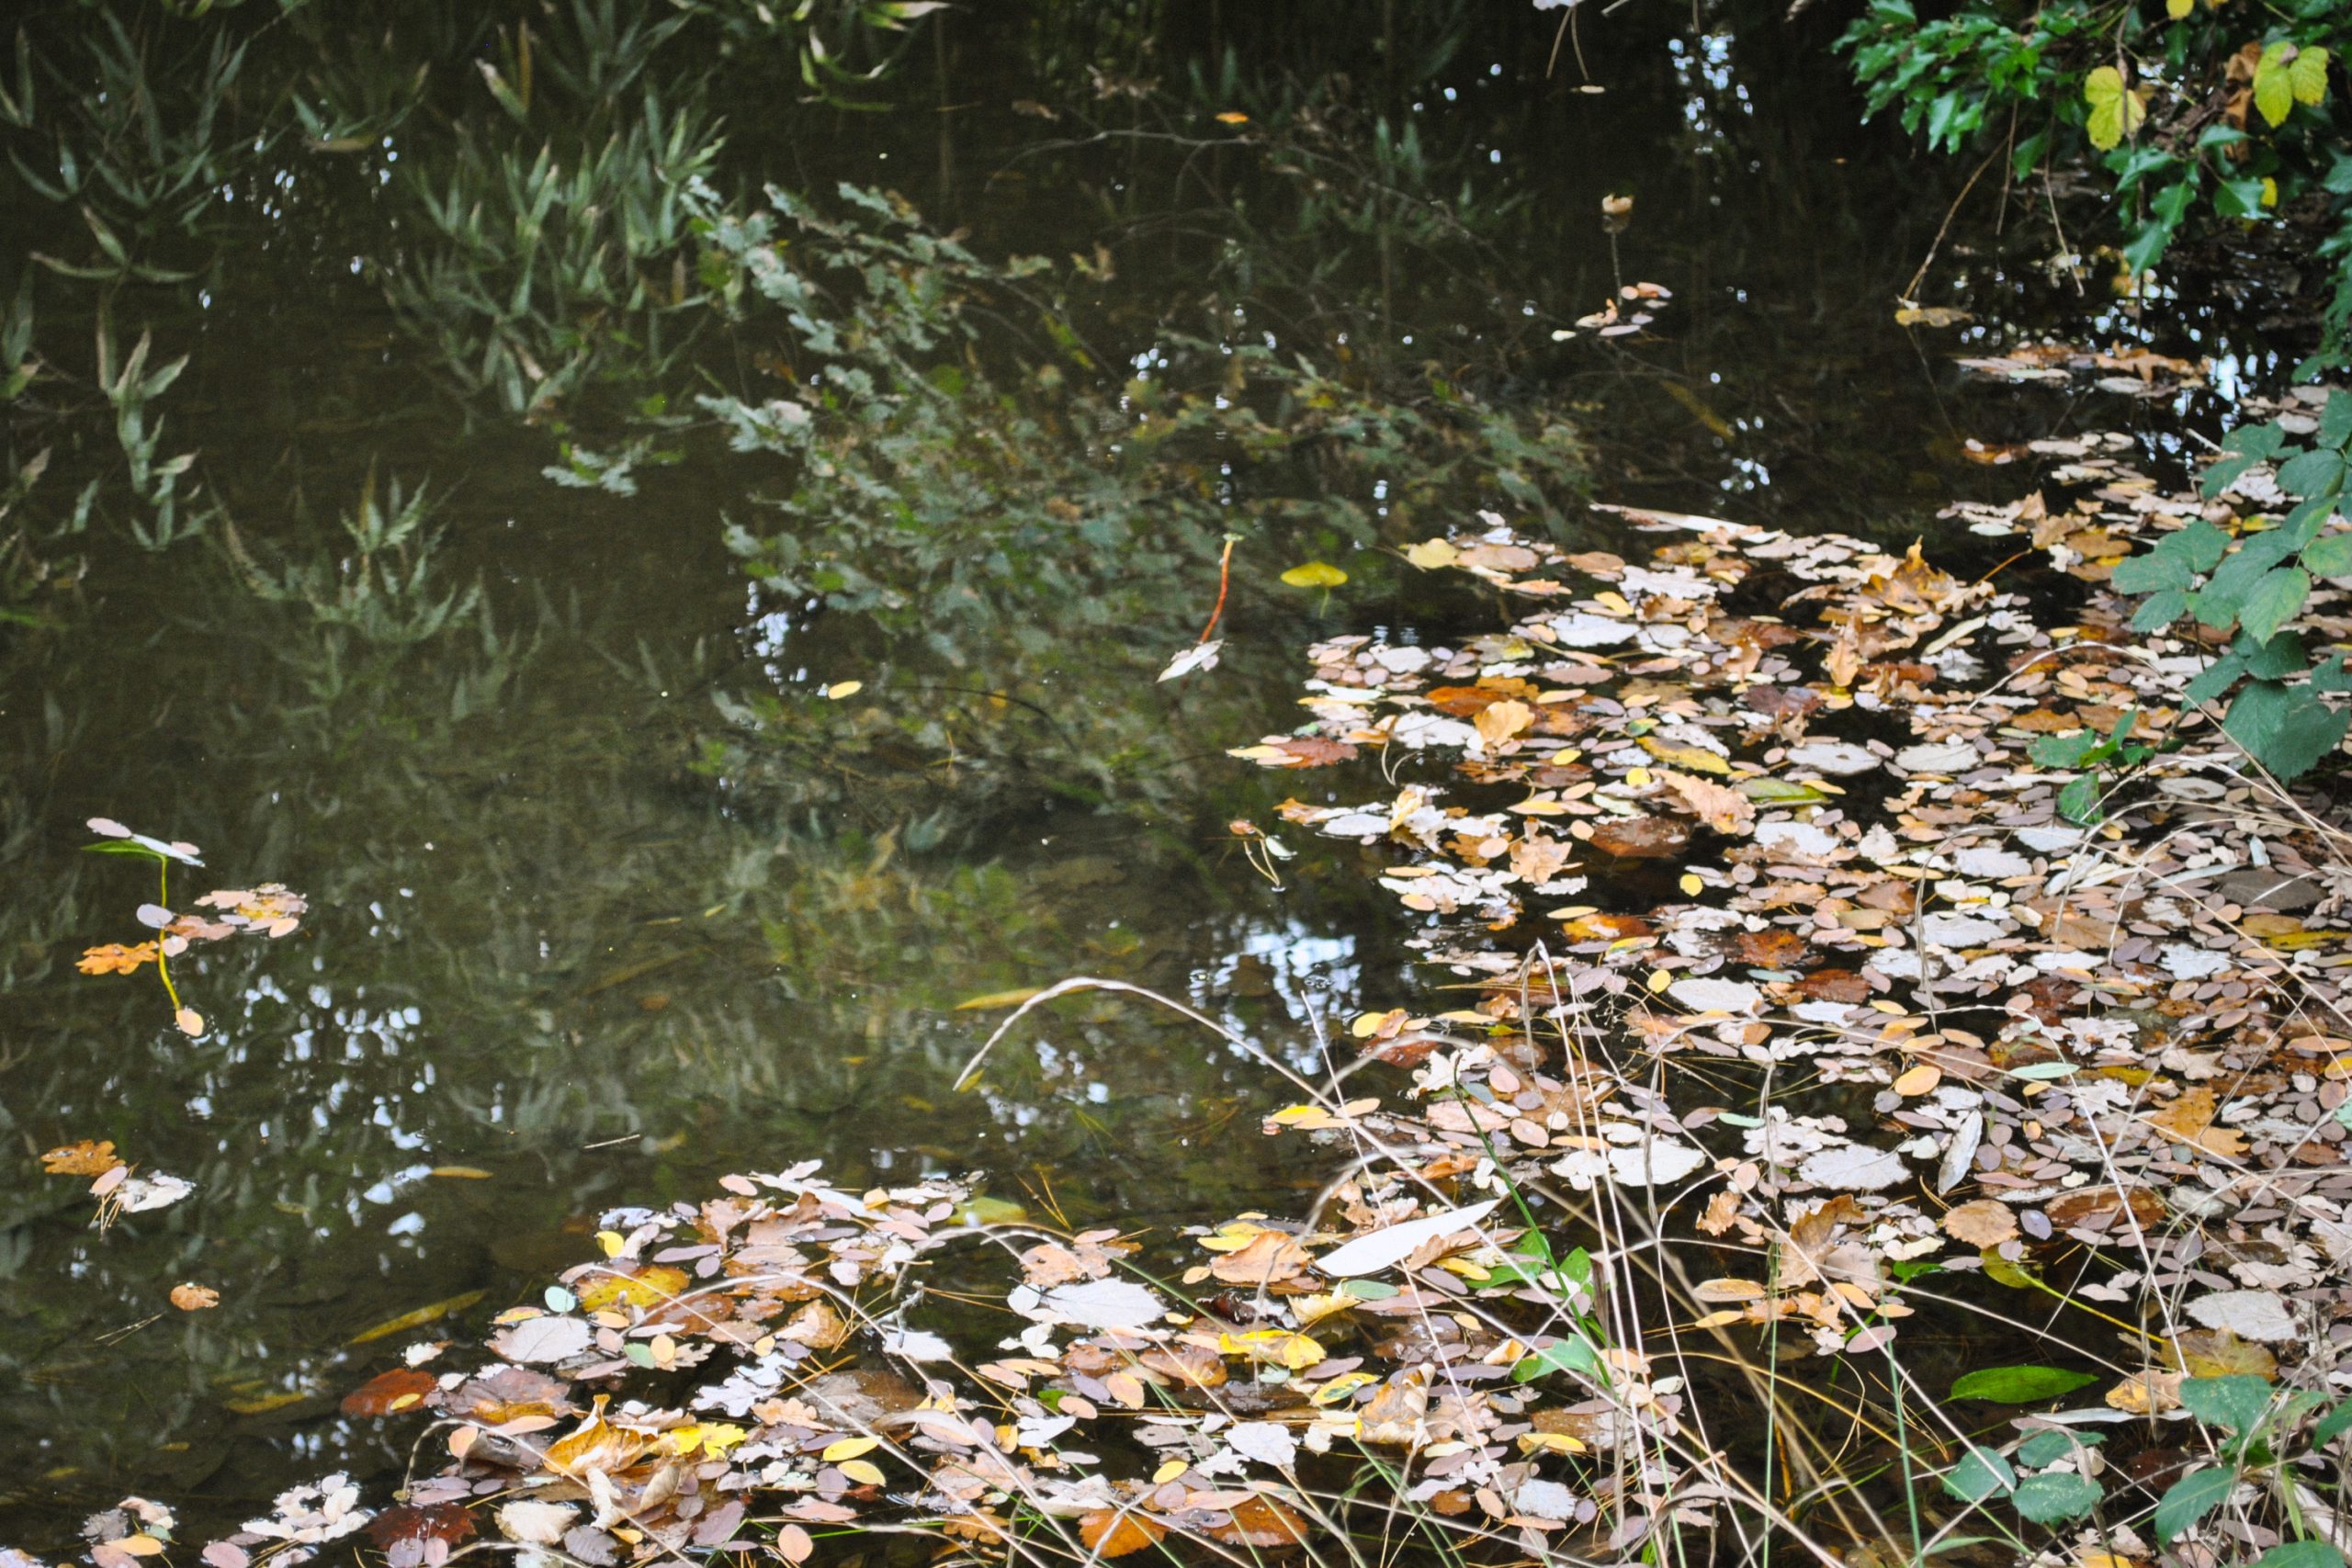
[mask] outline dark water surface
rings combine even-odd
[[[1320,1173],[1253,1132],[1278,1089],[1239,1054],[1132,1002],[1069,1002],[997,1054],[978,1090],[950,1087],[996,1016],[956,1002],[1087,972],[1159,987],[1315,1069],[1317,1034],[1358,1010],[1437,995],[1358,851],[1301,842],[1278,890],[1247,864],[1226,824],[1326,790],[1222,755],[1292,725],[1300,651],[1334,631],[1489,625],[1486,606],[1435,598],[1386,553],[1497,502],[1474,477],[1442,480],[1403,519],[1386,502],[1417,477],[1297,461],[1217,492],[1242,534],[1224,666],[1168,686],[1151,679],[1216,597],[1215,550],[1094,575],[1167,620],[1127,629],[1091,593],[993,602],[987,548],[969,547],[978,609],[865,606],[762,588],[724,543],[793,477],[775,458],[732,454],[693,395],[785,396],[773,323],[707,323],[676,359],[614,349],[578,390],[520,412],[400,290],[510,298],[512,273],[440,269],[402,160],[449,189],[470,148],[510,175],[600,99],[695,107],[726,126],[707,184],[745,207],[768,180],[822,199],[843,179],[895,191],[983,257],[1046,256],[1104,402],[1127,378],[1255,344],[1384,397],[1458,385],[1524,428],[1576,437],[1595,495],[1908,541],[1949,499],[2019,494],[2023,476],[1964,462],[1959,447],[2125,417],[2163,434],[2215,408],[2121,409],[1963,382],[1950,355],[2032,326],[2221,356],[2232,387],[2277,374],[2262,340],[2215,318],[2148,324],[2035,270],[2048,235],[1965,212],[1924,292],[1977,311],[1964,333],[1907,333],[1891,319],[1959,184],[1857,115],[1826,48],[1837,18],[1636,9],[1579,24],[1589,80],[1525,4],[1415,6],[1384,36],[1371,6],[959,6],[926,20],[862,108],[809,104],[789,51],[734,44],[703,22],[646,51],[628,83],[560,81],[604,27],[668,7],[390,4],[274,17],[258,3],[189,23],[133,5],[28,8],[37,105],[0,141],[40,181],[61,164],[155,170],[101,57],[144,59],[161,126],[192,135],[210,38],[250,40],[191,188],[216,196],[192,221],[99,182],[69,205],[0,169],[0,284],[28,279],[41,375],[8,409],[11,456],[51,468],[5,522],[52,571],[0,620],[0,1123],[12,1151],[0,1230],[0,1543],[65,1551],[81,1515],[138,1492],[215,1524],[321,1471],[396,1474],[406,1440],[334,1409],[409,1337],[349,1343],[398,1314],[477,1292],[460,1337],[586,1253],[600,1208],[706,1193],[719,1174],[822,1156],[843,1184],[977,1169],[993,1195],[1080,1223],[1169,1224],[1287,1202]],[[138,940],[147,869],[80,852],[94,814],[205,850],[175,890],[283,881],[311,900],[298,934],[206,948],[174,967],[210,1032],[185,1039],[153,977],[77,974],[85,946]],[[119,361],[143,330],[187,371],[152,407],[200,533],[160,549],[96,373],[101,312]],[[198,1185],[187,1201],[95,1230],[83,1182],[40,1174],[39,1151],[87,1137]],[[439,542],[363,560],[337,520],[424,488]],[[1622,277],[1673,290],[1647,336],[1554,341]],[[605,455],[650,440],[633,495],[551,482],[565,438]],[[514,64],[520,22],[540,53],[527,125],[497,107],[476,62]],[[34,258],[105,271],[84,204],[165,278],[73,276]],[[1029,326],[983,324],[974,364],[1019,362]],[[678,299],[699,265],[685,243],[639,270]],[[1275,579],[1317,556],[1351,574],[1328,599]],[[316,136],[289,106],[341,106],[366,134]],[[164,1298],[184,1279],[220,1289],[218,1309],[184,1315]],[[1365,521],[1352,538],[1281,501],[1341,506]],[[1608,193],[1636,197],[1613,253],[1598,214]],[[591,337],[611,324],[575,300],[554,318]],[[1060,395],[1008,372],[1015,410]],[[780,717],[734,722],[763,693]]]

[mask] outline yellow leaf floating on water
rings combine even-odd
[[[291,1390],[276,1392],[249,1398],[225,1400],[225,1406],[233,1413],[242,1416],[258,1416],[300,1404],[317,1396],[314,1390]]]
[[[698,1423],[673,1429],[663,1435],[664,1442],[671,1451],[681,1457],[691,1457],[698,1451],[707,1458],[718,1458],[745,1440],[749,1434],[744,1427],[727,1423]]]
[[[346,1343],[352,1345],[363,1344],[414,1328],[470,1307],[484,1298],[486,1291],[476,1290],[422,1307],[380,1324],[356,1336]]]
[[[684,1271],[669,1266],[651,1265],[629,1274],[608,1273],[581,1282],[574,1291],[581,1304],[589,1311],[600,1311],[622,1303],[646,1309],[673,1300],[688,1288],[689,1279]]]
[[[1311,1337],[1283,1330],[1257,1330],[1239,1335],[1219,1334],[1217,1346],[1221,1354],[1243,1356],[1254,1361],[1283,1366],[1295,1371],[1318,1364],[1329,1357],[1321,1345]]]
[[[1015,1007],[1038,996],[1045,987],[1027,987],[984,994],[967,998],[956,1004],[952,1010],[985,1010]]]
[[[1908,1098],[1923,1095],[1935,1089],[1940,1082],[1942,1075],[1940,1069],[1933,1064],[1922,1063],[1908,1069],[1894,1078],[1892,1087],[1896,1094]]]
[[[1214,117],[1217,123],[1228,125],[1239,125],[1249,123],[1250,117],[1246,113],[1235,110],[1227,110],[1219,113]]]
[[[1647,735],[1638,737],[1638,743],[1653,756],[1672,767],[1688,771],[1726,775],[1730,773],[1730,765],[1724,758],[1701,747],[1679,745]]]
[[[829,1445],[821,1450],[821,1458],[828,1462],[838,1462],[857,1458],[879,1447],[879,1439],[873,1437],[859,1437],[840,1439]]]
[[[477,1167],[450,1165],[432,1168],[426,1174],[432,1178],[448,1179],[487,1180],[492,1179],[492,1172]]]
[[[886,1479],[883,1472],[872,1462],[862,1460],[852,1460],[841,1463],[838,1467],[844,1476],[862,1484],[878,1486],[885,1484]]]
[[[1409,563],[1421,570],[1436,570],[1453,565],[1460,558],[1460,551],[1448,540],[1434,538],[1407,547],[1404,553]]]
[[[830,700],[840,701],[855,694],[863,689],[863,682],[855,679],[833,683],[826,687],[823,694]]]
[[[1311,561],[1283,571],[1280,581],[1290,586],[1303,588],[1333,588],[1349,581],[1347,571],[1322,561]]]

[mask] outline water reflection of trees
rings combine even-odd
[[[1440,531],[1483,506],[1565,517],[1596,420],[1642,432],[1639,394],[1756,352],[1755,329],[1688,288],[1677,341],[1604,359],[1550,337],[1611,282],[1591,205],[1620,168],[1657,169],[1654,108],[1685,91],[1663,51],[1616,60],[1618,96],[1584,102],[1532,71],[1546,35],[1510,7],[1318,6],[1032,5],[1001,27],[935,12],[832,55],[877,85],[799,79],[800,38],[746,31],[747,8],[631,0],[274,8],[254,0],[202,17],[42,6],[8,92],[1,206],[28,253],[0,257],[6,358],[46,367],[11,394],[8,601],[39,625],[0,625],[0,978],[12,1024],[1,1126],[23,1145],[96,1135],[201,1185],[190,1201],[94,1237],[70,1182],[21,1183],[0,1204],[0,1445],[75,1468],[59,1512],[143,1489],[244,1498],[277,1490],[290,1441],[396,1463],[327,1414],[350,1334],[398,1310],[479,1288],[515,1296],[588,1209],[698,1190],[723,1168],[824,1155],[860,1176],[923,1164],[1057,1174],[1078,1218],[1243,1203],[1278,1178],[1246,1157],[1261,1072],[1131,1009],[1069,1001],[972,1095],[946,1092],[984,1021],[956,1002],[1076,972],[1108,974],[1212,1002],[1249,1032],[1305,1051],[1317,982],[1395,990],[1400,932],[1364,879],[1305,865],[1281,905],[1216,852],[1224,824],[1318,781],[1235,776],[1222,749],[1283,726],[1297,649],[1329,624],[1273,573],[1312,556],[1346,562],[1364,613],[1445,619],[1373,545]],[[92,811],[205,843],[223,882],[277,876],[313,897],[304,936],[188,964],[218,1037],[190,1047],[141,993],[70,970],[136,900],[72,843]],[[1747,269],[1785,240],[1771,209],[1790,201],[1863,272],[1905,248],[1860,194],[1810,183],[1823,151],[1726,110],[1684,217],[1720,197],[1752,231],[1690,251]],[[92,353],[100,310],[190,370],[161,394],[206,535],[150,558],[125,547],[142,509]],[[1224,668],[1180,686],[1151,679],[1200,629],[1226,530],[1248,534]],[[220,1310],[96,1347],[182,1275],[237,1282]],[[1721,473],[1724,459],[1676,412],[1626,449],[1650,472]],[[1794,337],[1850,269],[1761,318]],[[907,189],[927,207],[832,190],[838,174]],[[433,1164],[480,1166],[490,1182],[424,1176]],[[910,106],[853,116],[844,95]]]

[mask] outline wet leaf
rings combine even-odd
[[[487,1291],[476,1290],[417,1309],[378,1325],[352,1337],[345,1343],[356,1346],[411,1330],[472,1306],[483,1299]]]
[[[2008,1205],[1994,1200],[1980,1200],[1955,1206],[1942,1216],[1942,1228],[1957,1240],[1979,1248],[1995,1247],[2015,1238],[2020,1233],[2015,1213]]]
[[[369,1417],[378,1417],[418,1410],[439,1387],[436,1378],[415,1369],[399,1368],[378,1374],[342,1398],[340,1408],[345,1415]]]
[[[1280,580],[1288,586],[1306,588],[1331,588],[1343,584],[1350,579],[1343,570],[1321,561],[1311,561],[1283,571]]]
[[[1306,1543],[1310,1533],[1306,1519],[1288,1505],[1272,1497],[1257,1495],[1234,1505],[1227,1523],[1208,1527],[1204,1534],[1225,1545],[1263,1549],[1280,1549]]]
[[[175,1307],[184,1312],[196,1312],[217,1307],[220,1300],[219,1291],[207,1286],[185,1282],[173,1287],[167,1297]]]
[[[1956,1399],[1977,1399],[2007,1404],[2030,1404],[2054,1398],[2098,1381],[2093,1375],[2044,1366],[2026,1365],[1982,1369],[1963,1375],[1954,1382],[1950,1397]]]
[[[1162,682],[1182,677],[1193,672],[1212,669],[1216,665],[1224,639],[1214,639],[1184,649],[1173,657],[1158,678]]]
[[[1168,1534],[1167,1528],[1156,1520],[1136,1513],[1101,1509],[1083,1515],[1078,1522],[1080,1540],[1089,1551],[1104,1559],[1116,1559],[1157,1545]]]
[[[51,1149],[40,1156],[45,1173],[74,1176],[97,1176],[122,1166],[124,1162],[116,1155],[113,1141],[83,1141]]]

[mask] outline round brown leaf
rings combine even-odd
[[[1101,1509],[1082,1516],[1079,1521],[1080,1539],[1088,1550],[1103,1559],[1118,1558],[1154,1546],[1167,1535],[1167,1528],[1156,1520],[1135,1513]]]
[[[174,1287],[169,1292],[169,1300],[175,1307],[184,1312],[195,1312],[216,1307],[220,1300],[218,1290],[187,1281]]]
[[[1211,1527],[1205,1532],[1209,1538],[1225,1544],[1258,1548],[1280,1549],[1305,1544],[1308,1534],[1307,1522],[1298,1512],[1276,1499],[1259,1495],[1240,1503],[1231,1510],[1230,1523]]]
[[[345,1415],[379,1417],[418,1409],[437,1386],[437,1379],[416,1369],[401,1368],[384,1371],[345,1396],[340,1406]]]
[[[1995,1247],[2018,1236],[2019,1229],[2015,1214],[2007,1205],[1989,1198],[1957,1205],[1942,1215],[1942,1228],[1956,1239],[1977,1247]]]
[[[388,1551],[401,1542],[437,1540],[454,1547],[476,1534],[475,1521],[466,1507],[452,1501],[422,1506],[404,1504],[393,1506],[376,1515],[365,1528],[379,1548]]]
[[[1589,841],[1597,848],[1620,858],[1665,858],[1679,854],[1688,845],[1690,834],[1688,826],[1673,819],[1646,816],[1600,823],[1593,828]]]

